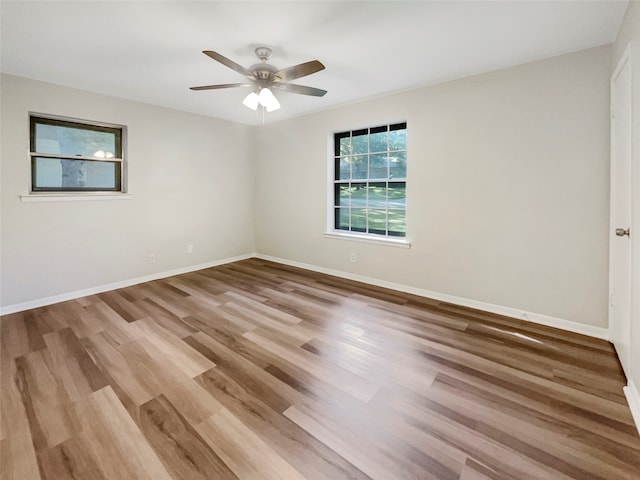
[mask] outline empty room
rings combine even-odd
[[[254,480],[640,480],[640,128],[640,2],[634,0],[388,1],[0,1],[0,480]]]

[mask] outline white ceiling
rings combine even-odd
[[[248,90],[243,88],[194,92],[187,87],[206,84],[243,82],[242,76],[200,53],[204,49],[216,51],[247,67],[257,62],[253,49],[262,44],[274,49],[270,63],[281,68],[318,58],[326,66],[326,70],[293,82],[329,90],[323,98],[277,93],[283,109],[265,115],[267,123],[375,96],[488,71],[614,42],[628,2],[615,0],[593,1],[388,1],[283,1],[221,1],[124,1],[1,1],[1,68],[3,72],[248,124],[260,124],[263,118],[240,104]]]

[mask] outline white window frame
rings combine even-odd
[[[369,135],[376,129],[383,127],[389,128],[404,124],[404,129],[407,129],[407,121],[397,121],[374,126],[360,128],[339,130],[332,132],[328,135],[327,146],[328,155],[327,160],[327,227],[324,233],[325,238],[341,239],[403,247],[410,247],[411,243],[408,236],[407,223],[407,207],[405,203],[405,236],[399,236],[389,235],[388,230],[384,234],[368,232],[368,219],[366,232],[362,232],[336,228],[336,206],[335,189],[337,184],[345,184],[344,180],[337,180],[335,172],[337,166],[335,144],[336,136],[342,134],[352,134],[366,129]],[[393,183],[397,182],[404,183],[406,193],[407,175],[402,179],[394,180],[390,178],[383,179],[377,178],[370,178],[371,173],[368,168],[366,179],[354,179],[356,183],[387,183],[387,188],[389,182]],[[408,150],[408,144],[403,151],[407,154]],[[374,153],[369,151],[367,155]]]

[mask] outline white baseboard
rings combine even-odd
[[[453,304],[477,309],[535,323],[607,340],[609,339],[609,333],[607,329],[583,324],[575,322],[517,309],[417,288],[373,278],[276,257],[255,253],[243,255],[185,267],[85,289],[0,307],[0,315],[4,315],[74,299],[134,285],[141,283],[221,265],[254,257],[356,281],[446,302]]]
[[[255,256],[253,253],[243,255],[180,268],[156,273],[144,276],[113,283],[98,286],[29,301],[11,305],[0,307],[0,315],[5,315],[31,309],[66,301],[138,284],[204,269],[251,258]]]
[[[257,253],[254,257],[335,276],[356,281],[433,299],[445,302],[514,318],[602,339],[609,340],[609,329],[593,326],[540,314],[465,298],[423,289],[408,286],[396,283],[346,272],[261,254]]]
[[[627,386],[623,388],[628,403],[635,423],[639,433],[640,433],[640,393],[637,387],[632,380],[629,380]]]

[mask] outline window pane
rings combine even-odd
[[[366,203],[367,191],[365,183],[352,183],[350,189],[351,199],[351,203],[352,207],[359,207],[366,208]]]
[[[351,231],[366,232],[367,219],[366,216],[366,209],[360,208],[351,208]]]
[[[372,133],[370,136],[370,152],[374,153],[375,152],[386,152],[388,149],[387,138],[388,140],[388,133],[385,128],[384,132],[376,133]]]
[[[92,130],[55,125],[36,123],[35,128],[35,151],[39,153],[60,154],[76,156],[95,156],[99,158],[110,158],[119,157],[120,153],[116,151],[116,134],[109,132]]]
[[[364,130],[354,131],[351,138],[352,148],[353,154],[365,154],[369,152],[368,142],[369,140],[368,130]]]
[[[104,162],[86,162],[87,180],[87,186],[94,188],[104,188],[115,189],[119,181],[119,169],[120,163]]]
[[[390,163],[390,178],[406,178],[406,152],[392,152],[389,157]]]
[[[386,210],[382,209],[373,209],[369,211],[369,232],[383,235],[386,234],[386,224],[387,226]]]
[[[343,156],[351,154],[351,149],[350,132],[345,132],[343,133],[338,133],[334,135],[335,141],[335,156]]]
[[[403,182],[390,182],[388,192],[388,206],[390,209],[394,208],[398,208],[402,209],[406,208],[406,184]]]
[[[394,130],[390,131],[389,136],[389,150],[393,151],[396,150],[406,150],[406,128],[401,130]]]
[[[336,200],[336,206],[349,206],[351,197],[351,187],[347,184],[335,184],[335,194],[334,196]]]
[[[368,155],[360,155],[352,157],[352,179],[364,179],[368,178]]]
[[[371,183],[368,188],[368,208],[386,209],[387,201],[387,192],[385,183]]]
[[[388,210],[388,235],[393,236],[406,236],[406,214],[405,210]]]
[[[375,179],[387,179],[389,174],[388,169],[388,157],[386,153],[384,154],[378,154],[370,156],[370,178]]]
[[[75,160],[35,157],[34,162],[34,189],[42,189],[46,188],[72,190],[118,190],[120,186],[120,162],[96,162],[80,160]]]
[[[351,161],[352,157],[341,157],[338,159],[336,159],[336,163],[339,163],[339,170],[337,174],[336,180],[347,180],[351,178]]]
[[[349,208],[335,208],[335,221],[336,229],[345,230],[349,230]]]

